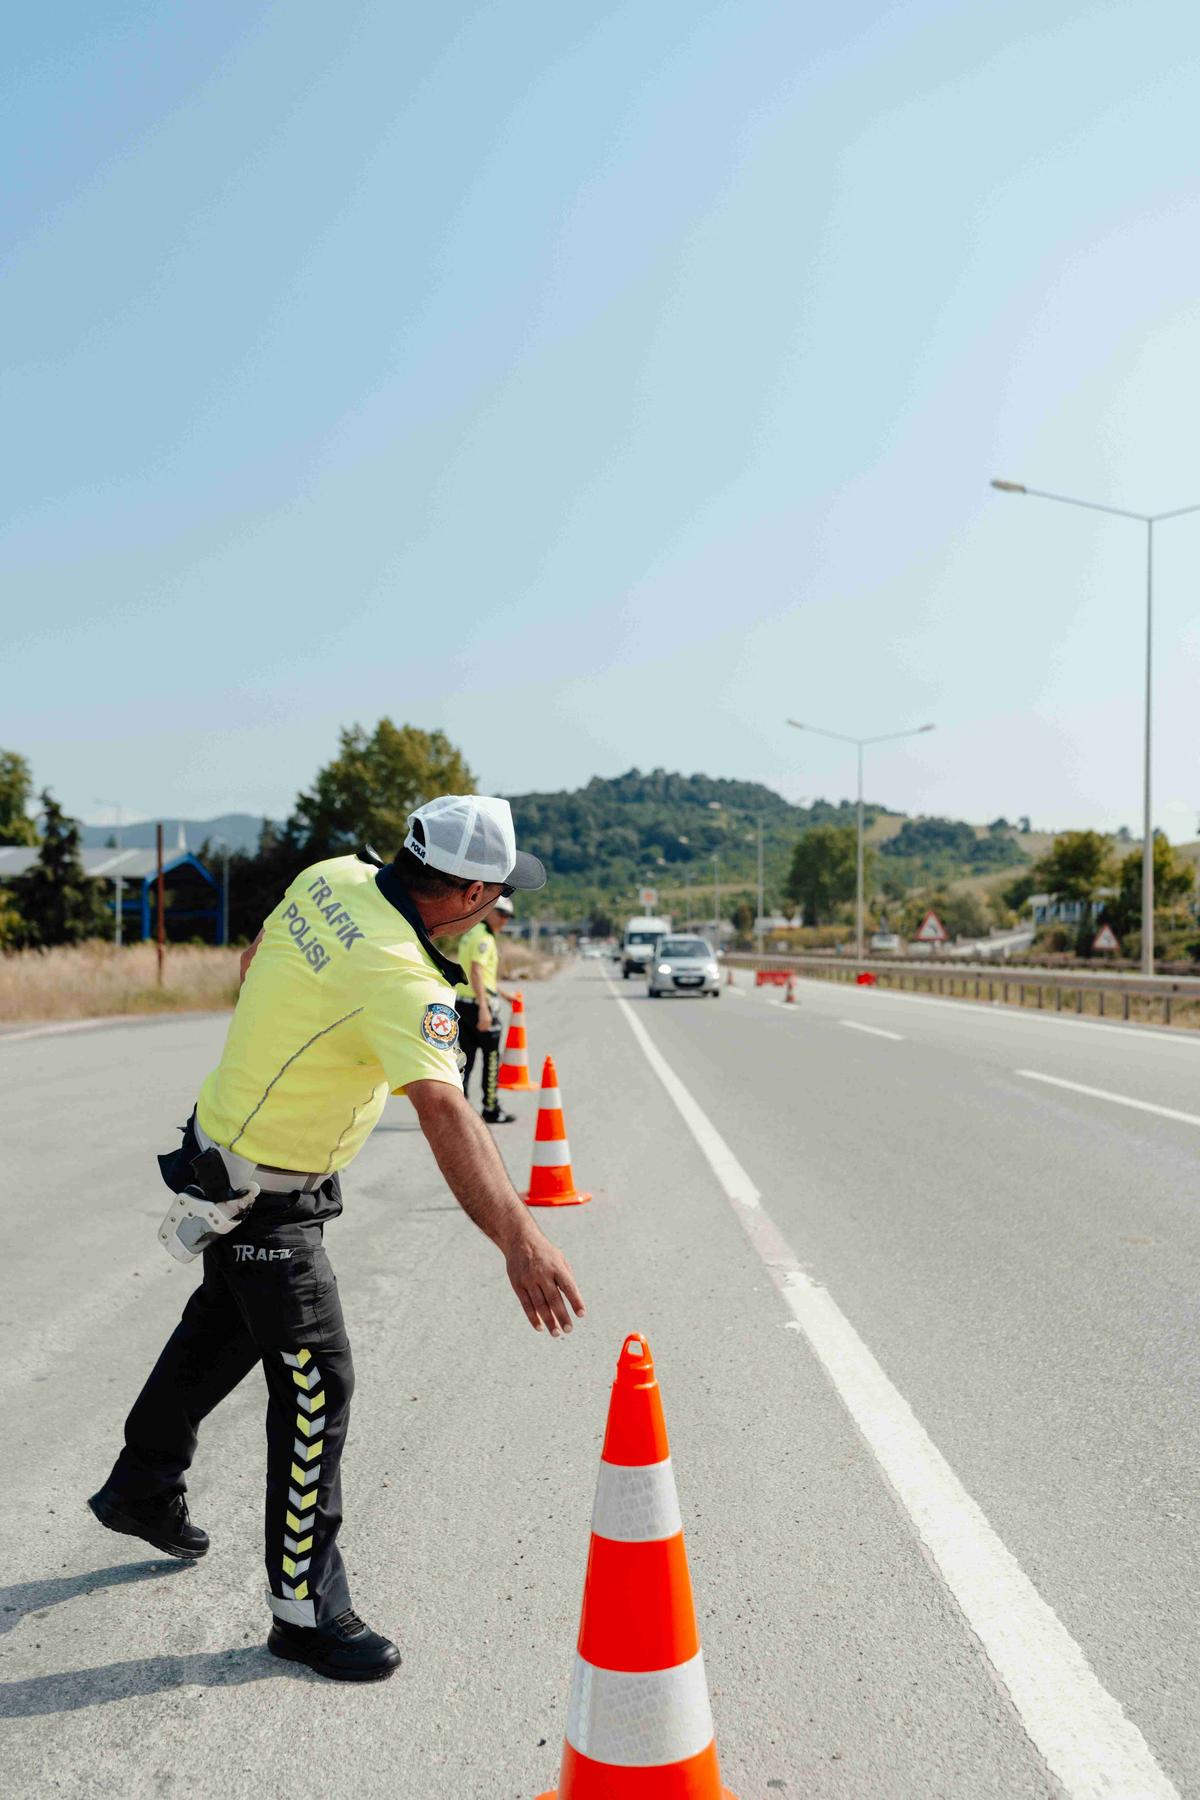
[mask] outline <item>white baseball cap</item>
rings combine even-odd
[[[547,877],[542,863],[530,854],[517,851],[511,808],[506,799],[489,796],[443,795],[424,804],[408,815],[408,830],[403,847],[427,866],[457,878],[503,884],[513,890],[534,891],[544,886]]]

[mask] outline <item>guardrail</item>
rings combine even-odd
[[[846,956],[782,955],[730,952],[721,958],[728,966],[752,969],[783,969],[804,977],[854,983],[860,974],[871,973],[880,987],[935,995],[1120,1021],[1132,1021],[1193,1029],[1200,1029],[1200,977],[1137,977],[1116,973],[1037,969],[999,969],[994,965],[902,960],[889,958],[859,960]]]

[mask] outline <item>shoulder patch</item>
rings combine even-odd
[[[446,1050],[453,1050],[457,1044],[459,1033],[459,1019],[455,1008],[441,1003],[432,1003],[426,1007],[421,1026],[422,1034],[428,1043]]]

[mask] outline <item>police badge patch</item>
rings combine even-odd
[[[430,1044],[449,1051],[455,1049],[459,1034],[459,1018],[454,1008],[441,1003],[432,1003],[426,1008],[421,1027],[423,1037]]]

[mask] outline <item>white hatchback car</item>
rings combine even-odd
[[[706,940],[693,936],[669,935],[662,939],[648,969],[648,998],[657,998],[669,993],[691,993],[702,996],[720,997],[720,978],[718,965],[713,950]]]

